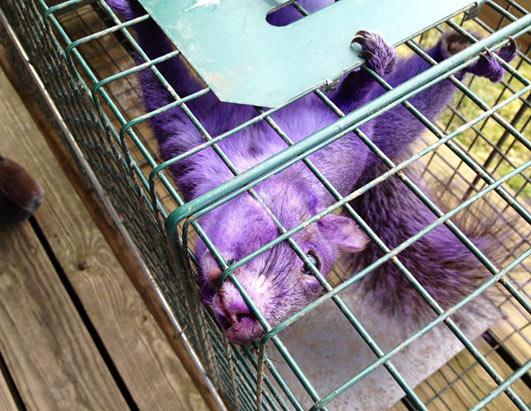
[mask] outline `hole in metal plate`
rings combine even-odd
[[[305,13],[312,14],[333,4],[335,0],[320,0],[322,1],[304,2],[303,0],[304,8],[301,4],[301,2],[293,1],[284,4],[279,7],[276,7],[269,12],[266,17],[266,21],[273,26],[281,27],[289,25],[306,17]]]

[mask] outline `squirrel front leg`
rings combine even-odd
[[[375,143],[385,154],[394,159],[398,159],[408,152],[408,148],[425,130],[425,125],[403,106],[399,105],[382,114],[373,121],[372,139]],[[435,121],[451,101],[458,88],[448,80],[442,80],[433,86],[419,93],[408,100],[418,110],[430,121]],[[395,87],[426,70],[432,66],[422,57],[416,54],[411,57],[398,63],[394,71],[384,78],[391,86]],[[492,52],[482,53],[479,60],[455,75],[460,80],[466,72],[485,77],[494,82],[501,80],[505,71]],[[439,62],[464,49],[470,43],[454,31],[444,35],[440,42],[427,52],[430,57]],[[512,41],[496,54],[506,61],[510,62],[516,54],[516,44]],[[369,97],[373,99],[386,92],[381,86],[373,89]]]
[[[373,93],[379,86],[365,69],[360,69],[349,74],[341,80],[334,95],[331,98],[336,105],[345,112],[350,112],[359,107],[370,100]],[[385,40],[382,36],[376,33],[364,31],[359,31],[351,43],[357,44],[361,47],[360,56],[365,59],[365,65],[381,76],[385,76],[392,72],[397,60],[396,52]]]
[[[398,257],[400,261],[433,298],[445,309],[457,303],[474,291],[490,275],[482,264],[446,226],[440,225],[427,233],[400,253]],[[435,221],[436,216],[397,176],[391,176],[366,192],[351,203],[360,216],[391,250],[408,240]],[[364,281],[364,287],[373,297],[372,301],[384,311],[397,318],[404,324],[419,324],[430,318],[431,311],[423,298],[409,282],[395,264],[388,262],[375,269]],[[400,104],[373,120],[370,136],[379,148],[392,158],[402,157],[408,151],[408,147],[424,130],[424,125]],[[498,215],[486,212],[481,218],[468,221],[464,213],[457,216],[452,220],[481,251],[494,261],[504,261],[505,254],[499,252],[499,247],[510,234],[497,224]],[[444,80],[408,100],[430,120],[435,120],[450,101],[457,88],[449,81]],[[395,71],[385,79],[395,87],[428,68],[429,64],[419,56],[414,56],[399,63]],[[493,81],[499,81],[503,75],[503,69],[494,56],[488,53],[464,70],[488,78]],[[463,49],[468,43],[459,36],[448,34],[428,53],[438,62]],[[375,243],[370,243],[363,252],[353,256],[353,273],[368,266],[385,254]],[[382,174],[387,168],[372,154],[356,186],[360,186]],[[432,199],[436,198],[413,170],[409,170],[408,176]],[[510,61],[516,53],[515,43],[510,43],[507,47],[500,50],[498,54],[502,59]],[[379,90],[373,94],[373,99],[384,92]],[[462,79],[464,71],[455,75]],[[440,204],[439,208],[446,210],[445,204]]]

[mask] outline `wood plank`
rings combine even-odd
[[[531,315],[513,298],[506,292],[504,292],[506,300],[501,303],[500,307],[505,317],[504,321],[500,321],[492,327],[491,331],[494,336],[519,364],[523,364],[529,360],[531,348],[530,344],[531,338]],[[531,283],[527,284],[530,273],[515,273],[510,276],[514,284],[525,297],[531,295]]]
[[[9,388],[8,384],[2,373],[0,371],[0,411],[14,411],[19,410]]]
[[[469,391],[474,393],[474,398],[482,399],[498,386],[488,375],[486,371],[482,368],[468,351],[464,351],[454,358],[448,365],[455,373],[459,374],[466,385]],[[480,350],[487,360],[496,370],[503,380],[508,377],[514,372],[504,361],[490,346],[486,341],[481,338],[475,341],[475,346]],[[501,394],[495,399],[487,405],[486,409],[498,410],[503,411],[517,408],[505,394]],[[511,385],[515,393],[520,396],[523,401],[528,404],[531,399],[529,387],[528,389],[521,379]]]
[[[175,354],[116,258],[50,151],[45,141],[5,76],[0,75],[0,98],[3,102],[10,101],[11,105],[0,103],[0,109],[5,109],[11,135],[27,136],[27,138],[6,138],[0,144],[0,148],[7,155],[24,164],[30,172],[40,176],[40,180],[46,192],[46,200],[36,217],[81,301],[136,402],[141,409],[190,409],[199,410],[207,408],[197,389]]]
[[[28,222],[18,226],[6,228],[0,234],[0,325],[0,349],[24,402],[29,409],[71,410],[83,408],[113,410],[127,409],[127,405],[60,281],[55,270]]]
[[[428,408],[436,411],[469,409],[498,386],[495,383],[467,350],[464,350],[415,389],[421,400],[425,403],[429,401]],[[481,337],[475,341],[475,346],[485,355],[487,360],[505,380],[513,371],[504,361]],[[507,395],[501,394],[486,406],[486,410],[496,410],[501,411],[517,409]],[[526,403],[531,402],[531,392],[521,379],[512,385],[513,390]],[[392,410],[399,410],[395,406]]]

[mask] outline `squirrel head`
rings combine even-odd
[[[260,254],[235,270],[233,274],[261,314],[271,326],[275,326],[317,298],[324,290],[311,270],[295,252],[286,240],[277,245]],[[200,221],[202,227],[228,264],[237,262],[278,237],[281,233],[265,208],[249,195],[245,193],[206,215]],[[220,325],[224,328],[229,339],[235,343],[247,343],[262,337],[264,330],[237,288],[229,278],[219,285],[222,270],[201,239],[196,248],[200,271],[200,283],[204,300],[211,308]],[[291,236],[315,267],[326,277],[341,254],[358,252],[365,247],[367,239],[352,218],[332,214],[325,216]],[[268,205],[287,230],[294,227],[314,215],[321,209],[319,190],[305,186],[304,181],[297,185],[282,183],[276,178],[257,186],[256,191],[264,197]]]

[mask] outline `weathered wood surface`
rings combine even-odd
[[[438,402],[439,406],[432,409],[468,409],[472,407],[498,386],[487,373],[477,362],[469,352],[465,350],[455,357],[424,383],[421,390],[421,398],[426,401],[430,400],[437,391],[439,395],[434,404]],[[489,362],[503,378],[507,378],[513,371],[496,352],[492,351],[491,347],[480,338],[475,343],[476,347],[484,354]],[[487,409],[503,411],[517,408],[506,395],[502,394],[488,405]],[[515,392],[527,404],[531,399],[529,390],[521,379],[511,386]],[[447,406],[441,408],[442,403]]]
[[[26,66],[22,55],[14,48],[7,48],[0,45],[0,67],[4,69],[10,81],[15,87],[58,161],[100,230],[145,303],[164,333],[169,343],[192,378],[203,398],[211,409],[226,409],[220,404],[220,399],[204,376],[203,372],[194,361],[188,350],[188,346],[175,331],[164,308],[160,303],[159,296],[145,275],[145,268],[132,246],[131,239],[127,238],[118,220],[114,218],[101,200],[100,193],[93,189],[87,189],[90,185],[81,173],[70,150],[66,147],[64,137],[55,121],[50,121],[51,111],[44,100],[42,91]],[[92,20],[86,24],[101,24],[100,20]]]
[[[205,404],[196,388],[122,268],[47,146],[45,141],[17,95],[2,72],[0,76],[0,117],[3,123],[0,127],[3,137],[0,142],[0,151],[25,165],[31,173],[38,176],[46,192],[46,199],[36,217],[67,277],[137,405],[142,409],[207,409]]]
[[[123,410],[127,406],[110,373],[62,285],[54,268],[28,222],[21,225],[2,229],[0,236],[0,349],[26,406],[30,409],[38,410],[42,409],[57,410],[90,409]]]

